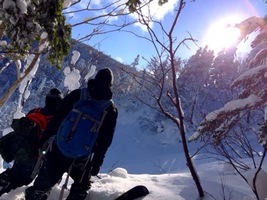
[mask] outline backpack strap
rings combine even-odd
[[[106,108],[113,104],[113,100],[106,100],[108,101],[103,102],[101,106],[103,108],[103,112],[104,111],[100,121],[96,120],[89,115],[86,114],[74,108],[73,109],[72,111],[78,113],[77,119],[76,120],[68,136],[67,141],[71,140],[79,122],[79,121],[83,115],[84,116],[94,122],[94,126],[92,126],[91,131],[91,132],[95,132],[98,133],[102,125],[107,114]],[[89,97],[89,93],[85,94],[86,92],[82,93],[80,99],[89,99],[86,97]],[[82,91],[84,91],[83,89]]]
[[[90,99],[90,97],[89,92],[87,88],[82,88],[81,90],[80,101],[84,101]]]
[[[81,91],[80,100],[78,101],[84,101],[88,100],[92,99],[90,100],[99,101],[97,102],[102,103],[101,107],[104,112],[103,116],[105,116],[101,118],[104,118],[100,120],[103,122],[104,119],[106,115],[107,114],[105,110],[111,105],[115,103],[114,102],[112,99],[108,100],[99,100],[101,101],[96,100],[91,97],[87,88],[82,88]]]

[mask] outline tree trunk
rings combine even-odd
[[[193,178],[197,187],[199,194],[200,197],[204,197],[204,193],[198,176],[197,174],[191,158],[189,152],[187,144],[187,141],[185,135],[184,127],[182,126],[180,130],[180,133],[183,146],[183,149],[186,160],[187,163],[186,163],[190,171],[191,175]]]
[[[17,78],[13,83],[5,94],[1,97],[0,102],[0,109],[3,106],[13,93],[18,86],[31,71],[34,67],[36,63],[38,60],[40,54],[36,54],[33,59],[31,63],[25,72],[24,76],[20,78],[21,77],[17,77]]]

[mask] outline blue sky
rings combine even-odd
[[[203,46],[209,42],[206,38],[210,28],[223,20],[226,22],[231,24],[240,22],[252,16],[257,16],[262,17],[267,14],[267,4],[264,3],[264,0],[195,0],[194,2],[190,1],[186,1],[186,5],[182,11],[178,23],[177,29],[175,33],[179,41],[188,36],[189,31],[193,37],[198,40],[198,45]],[[96,48],[115,59],[117,59],[126,64],[130,64],[138,54],[139,55],[149,60],[155,53],[151,43],[136,37],[131,34],[123,32],[116,32],[103,35],[95,36],[86,43]],[[179,2],[179,0],[170,0],[163,9],[162,6],[156,15],[164,24],[169,25],[173,18],[172,11],[175,3]],[[193,43],[189,43],[190,50],[182,46],[176,55],[183,58],[188,58],[189,56],[194,54],[197,48]],[[82,26],[73,29],[73,37],[84,34],[88,31],[89,26]],[[132,26],[129,30],[133,31],[137,34],[145,36],[146,32],[139,26]],[[141,58],[139,67],[144,67],[147,63]],[[101,7],[101,0],[99,0],[95,6]],[[85,16],[76,15],[77,20]],[[121,20],[118,17],[114,22],[115,23]]]

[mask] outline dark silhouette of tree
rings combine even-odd
[[[151,60],[148,65],[150,70],[146,70],[140,75],[128,72],[142,87],[143,93],[152,98],[139,98],[139,100],[153,109],[163,114],[167,118],[171,120],[177,127],[180,136],[187,165],[198,190],[200,198],[204,196],[204,193],[198,176],[190,155],[187,143],[185,126],[184,123],[184,114],[181,103],[181,97],[177,87],[177,77],[180,72],[176,70],[180,68],[178,65],[182,63],[176,58],[177,51],[182,44],[186,44],[187,41],[195,42],[189,33],[189,37],[184,39],[180,42],[177,41],[174,32],[178,23],[178,19],[185,5],[185,1],[181,0],[175,10],[175,14],[170,26],[165,26],[163,22],[157,21],[150,15],[145,15],[142,11],[137,9],[136,12],[139,18],[139,23],[145,26],[148,32],[149,36],[144,38],[140,36],[142,38],[150,41],[156,51],[156,55]],[[158,35],[151,26],[152,22],[154,26],[158,26],[161,31]],[[127,72],[127,68],[123,70]],[[169,84],[169,83],[171,83],[171,88]]]

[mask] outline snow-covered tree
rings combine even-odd
[[[236,58],[236,52],[237,48],[235,47],[230,47],[232,48],[225,49],[219,52],[213,62],[213,66],[210,73],[211,75],[211,81],[216,88],[221,91],[222,90],[229,87],[229,86],[234,79],[238,77],[239,63],[237,59]]]
[[[209,96],[208,92],[211,92],[209,88],[211,84],[210,83],[210,73],[212,65],[214,58],[214,53],[206,47],[205,48],[201,48],[197,50],[195,54],[191,56],[184,66],[180,71],[177,81],[178,87],[179,92],[181,96],[181,101],[183,105],[183,109],[188,113],[185,117],[186,121],[192,124],[200,123],[196,119],[202,118],[203,116],[202,110],[205,114],[205,112],[202,107],[205,103],[208,96]],[[201,106],[201,111],[200,109]]]
[[[17,1],[13,0],[5,0],[0,2],[0,10],[1,28],[3,31],[1,36],[2,40],[7,41],[7,44],[2,43],[1,50],[6,53],[6,56],[16,59],[21,58],[30,53],[38,54],[49,49],[50,53],[48,58],[51,62],[53,64],[60,66],[64,56],[69,53],[70,45],[71,29],[70,25],[66,24],[65,17],[62,13],[63,7],[63,0],[47,1],[43,0],[39,1],[29,1],[21,0]],[[37,41],[40,44],[49,42],[49,45],[42,46],[46,48],[36,48]],[[43,33],[47,33],[45,37]]]
[[[21,69],[17,65],[17,75],[16,79],[0,100],[0,108],[8,99],[21,82],[31,71],[37,62],[41,54],[48,53],[47,58],[51,63],[59,68],[61,67],[64,57],[69,54],[70,48],[71,30],[84,25],[90,27],[84,36],[81,34],[77,40],[82,41],[89,41],[94,35],[103,34],[120,30],[125,27],[134,23],[135,20],[129,22],[125,20],[120,24],[119,22],[114,24],[110,18],[122,17],[131,14],[127,10],[127,6],[142,4],[138,1],[125,2],[121,0],[115,2],[103,1],[103,7],[95,6],[92,1],[68,0],[4,0],[0,2],[0,46],[1,58],[8,58],[9,62],[1,69],[0,74],[16,63],[21,62],[30,54],[33,54],[32,63],[25,72],[24,74],[21,74]],[[74,13],[83,13],[87,18],[77,22],[72,17]]]
[[[267,99],[267,94],[265,85],[267,80],[265,75],[267,68],[267,64],[265,61],[267,55],[258,57],[257,52],[262,52],[262,47],[267,45],[267,35],[264,39],[258,40],[264,35],[266,35],[266,27],[264,27],[264,22],[261,18],[261,25],[258,18],[252,18],[256,19],[254,24],[253,21],[244,21],[250,23],[242,26],[246,26],[247,33],[250,34],[257,29],[259,33],[251,45],[253,49],[251,52],[255,56],[249,61],[254,63],[247,71],[242,74],[232,82],[231,87],[236,89],[236,87],[240,90],[237,101],[236,99],[228,103],[222,108],[213,112],[206,116],[205,120],[200,124],[199,131],[202,135],[211,133],[221,132],[220,128],[228,126],[231,127],[237,122],[233,119],[240,115],[244,110],[248,110],[263,106]],[[242,29],[244,38],[248,34],[244,34],[245,29]],[[217,137],[224,137],[220,133]],[[256,47],[257,53],[253,51]],[[249,54],[248,58],[252,58]],[[261,48],[257,48],[259,45]]]
[[[243,73],[231,83],[231,87],[236,89],[239,93],[237,98],[227,103],[221,108],[209,113],[201,123],[198,129],[199,136],[204,140],[210,140],[215,149],[218,153],[226,158],[226,159],[246,181],[248,181],[242,174],[238,168],[243,166],[238,158],[243,157],[242,152],[253,159],[254,155],[257,155],[257,150],[251,148],[251,142],[257,140],[255,129],[260,131],[260,142],[265,148],[266,140],[266,111],[267,91],[266,87],[267,81],[266,75],[267,69],[267,53],[266,55],[267,37],[266,18],[252,17],[236,25],[241,31],[240,43],[242,41],[252,34],[257,34],[251,44],[252,50],[248,56],[248,70]],[[265,121],[260,129],[256,124],[261,121]],[[258,200],[257,188],[253,187],[252,188]],[[255,123],[252,123],[246,118],[250,118]],[[267,149],[264,149],[264,155],[262,158],[263,160]],[[258,167],[254,161],[254,168]],[[246,165],[246,169],[250,168]]]

